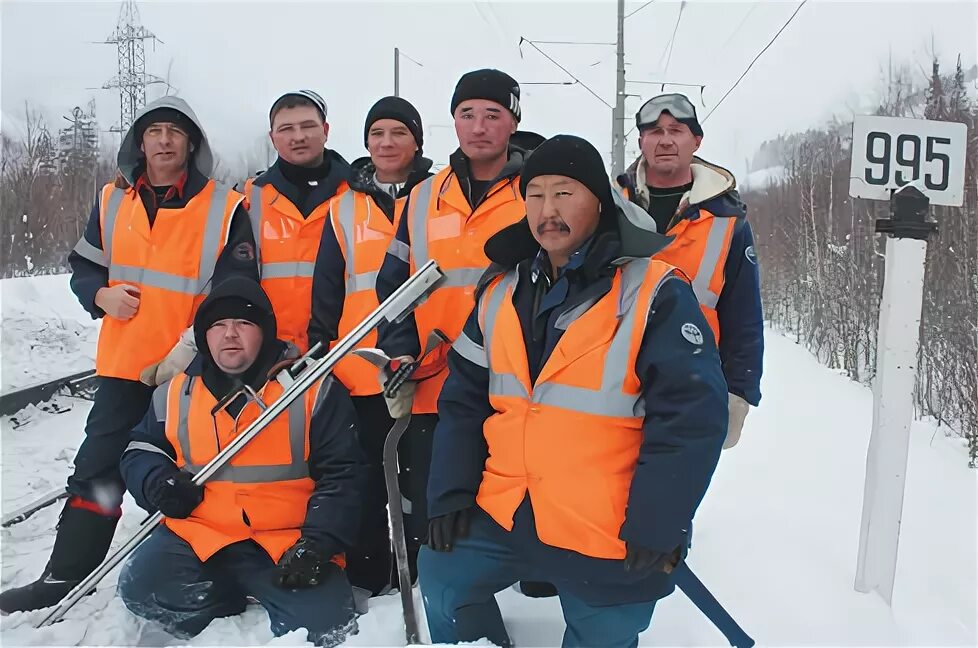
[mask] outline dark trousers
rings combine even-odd
[[[359,440],[368,464],[368,481],[363,497],[362,519],[359,539],[356,545],[346,553],[348,574],[351,584],[377,594],[389,586],[399,586],[395,571],[387,506],[388,502],[383,461],[383,446],[394,421],[389,415],[383,394],[352,398],[358,416]],[[405,532],[409,558],[409,569],[413,580],[417,579],[417,556],[420,545],[427,540],[427,514],[426,497],[428,476],[430,471],[431,445],[437,415],[414,415],[398,447],[399,481],[405,518]]]
[[[382,394],[352,398],[358,419],[358,437],[367,465],[367,481],[361,500],[361,525],[357,543],[346,552],[347,574],[352,585],[368,590],[377,595],[397,580],[393,578],[393,558],[387,507],[388,501],[383,463],[383,445],[393,424]]]
[[[501,535],[506,533],[487,516],[476,510],[468,537],[457,541],[452,552],[435,552],[426,547],[422,548],[419,558],[420,582],[432,643],[472,642],[486,637],[498,646],[511,644],[494,595],[520,580],[548,579],[555,575],[544,573],[527,559]],[[604,606],[589,605],[576,596],[560,591],[559,597],[567,627],[561,644],[565,648],[591,647],[634,648],[638,643],[638,635],[649,627],[655,606],[655,601]]]
[[[417,569],[418,551],[428,540],[427,490],[431,464],[433,435],[438,419],[437,414],[414,414],[399,448],[403,463],[401,485],[402,493],[410,503],[409,508],[405,516],[405,529],[412,579],[417,580]]]
[[[106,511],[117,509],[121,504],[125,487],[119,469],[120,458],[129,442],[131,432],[148,410],[154,388],[137,381],[105,377],[98,377],[98,386],[85,428],[85,437],[76,455],[74,473],[68,478],[67,489],[71,494],[97,504]]]
[[[295,589],[280,588],[272,582],[276,565],[261,547],[250,540],[229,545],[204,562],[200,561],[189,545],[165,526],[160,526],[138,547],[121,572],[118,583],[118,595],[133,614],[159,623],[171,634],[183,640],[196,635],[216,618],[241,614],[247,605],[247,595],[256,598],[269,614],[272,631],[277,637],[299,628],[305,628],[309,633],[308,640],[321,646],[336,646],[355,628],[352,591],[343,569],[332,563],[324,569],[320,584],[314,587]]]

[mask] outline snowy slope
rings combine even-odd
[[[6,279],[0,280],[0,315],[2,319],[0,334],[2,367],[0,371],[0,390],[5,391],[93,368],[99,323],[83,310],[70,290],[68,274]]]
[[[723,454],[714,481],[697,518],[690,565],[759,645],[772,646],[952,646],[978,646],[976,551],[976,472],[968,470],[964,445],[924,421],[914,423],[894,605],[891,610],[879,597],[853,591],[866,450],[871,427],[871,391],[819,365],[804,349],[773,331],[768,331],[762,406],[749,415],[741,444]],[[81,436],[88,402],[61,397],[72,411],[57,415],[35,411],[27,424],[14,431],[9,419],[2,420],[1,505],[7,512],[64,479]],[[0,641],[5,645],[176,645],[177,641],[131,616],[113,595],[114,573],[95,596],[83,600],[55,627],[36,631],[32,626],[41,613],[11,615],[0,620]],[[52,543],[57,506],[2,532],[2,587],[30,582],[42,569]],[[724,646],[723,638],[680,592],[661,602],[640,644],[650,646]],[[498,596],[512,636],[519,646],[559,646],[563,625],[557,600],[528,599],[508,589]],[[273,639],[265,612],[255,605],[240,617],[215,621],[190,645],[296,645],[304,643],[303,631]],[[369,614],[360,619],[360,633],[346,643],[352,646],[402,646],[403,629],[396,595],[375,601]],[[118,539],[128,536],[144,517],[129,499]]]
[[[784,176],[785,168],[779,165],[753,171],[742,178],[738,179],[738,183],[742,190],[760,191],[765,189],[774,182]]]

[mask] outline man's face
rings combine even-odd
[[[215,322],[206,332],[206,339],[211,356],[220,370],[227,374],[236,375],[247,371],[256,360],[263,341],[263,333],[261,328],[256,324],[247,320],[239,319],[223,319]]]
[[[694,154],[699,147],[703,137],[693,135],[688,126],[679,122],[668,113],[662,113],[655,125],[643,127],[639,137],[639,144],[648,168],[655,174],[669,176],[689,168]]]
[[[181,172],[186,168],[190,153],[193,149],[188,133],[177,125],[169,122],[156,122],[149,125],[143,134],[140,149],[145,156],[148,169],[155,174],[170,175]]]
[[[274,147],[281,158],[290,163],[299,166],[317,166],[322,162],[329,129],[329,125],[325,123],[317,109],[312,106],[298,106],[290,108],[281,108],[274,116],[270,133],[270,137]]]
[[[553,255],[568,256],[578,249],[596,230],[600,216],[600,201],[582,183],[569,177],[557,175],[542,175],[533,178],[527,185],[525,204],[529,226],[534,237],[544,250]]]
[[[471,99],[457,105],[454,115],[455,127],[461,150],[468,158],[476,161],[493,160],[506,155],[510,136],[517,130],[516,120],[510,112],[495,102],[482,99]]]
[[[387,174],[398,174],[411,166],[415,153],[418,148],[413,136],[405,124],[399,121],[391,119],[379,119],[370,126],[367,139],[367,147],[371,160],[378,171]]]

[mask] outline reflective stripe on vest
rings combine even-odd
[[[338,208],[338,220],[343,234],[345,253],[345,263],[348,275],[345,289],[347,295],[367,290],[374,290],[376,286],[378,271],[356,273],[356,246],[355,242],[356,228],[356,216],[355,193],[352,189],[343,193],[340,198]],[[370,209],[371,198],[367,196],[367,208]]]
[[[415,269],[422,266],[429,260],[428,243],[428,225],[429,209],[436,176],[431,176],[415,187],[409,200],[408,213],[410,232],[410,252],[413,256]],[[441,269],[445,277],[438,287],[464,288],[469,286],[474,289],[485,270],[485,266]],[[397,256],[398,249],[392,245],[391,251]],[[418,213],[418,205],[423,205],[424,211]]]
[[[411,249],[414,257],[415,267],[419,268],[429,261],[428,244],[428,212],[436,175],[424,180],[413,189],[409,198],[408,223],[411,228],[409,232]],[[418,208],[421,204],[424,211],[419,213]]]
[[[692,279],[692,286],[699,304],[715,310],[720,295],[710,290],[710,284],[721,258],[725,251],[726,234],[729,224],[729,219],[714,217],[710,225],[705,248],[695,275]]]
[[[106,260],[110,263],[112,256],[111,252],[113,243],[112,238],[119,208],[124,196],[124,190],[118,188],[113,185],[111,189],[107,205],[102,205],[101,213],[104,215],[102,229],[103,248]]]
[[[515,374],[494,372],[490,366],[489,395],[523,398],[531,402],[594,415],[631,418],[645,416],[644,396],[623,392],[627,372],[632,333],[636,316],[648,317],[648,310],[639,313],[635,303],[637,294],[648,269],[650,258],[632,260],[620,268],[621,276],[618,312],[620,322],[609,346],[604,361],[601,386],[597,390],[548,382],[540,383],[532,387],[532,395],[527,393],[519,378]],[[513,269],[493,288],[482,317],[486,357],[491,365],[491,348],[496,320],[504,299],[516,288],[518,275]],[[658,290],[657,285],[652,294],[653,299]],[[659,285],[670,276],[665,275]]]
[[[261,279],[313,278],[315,262],[303,261],[289,262],[273,262],[261,264]]]
[[[261,225],[264,207],[262,200],[262,188],[252,184],[250,192],[251,207],[249,213],[255,244],[255,251],[260,267],[260,273],[261,279],[313,278],[315,262],[306,261],[288,262],[261,262],[261,246],[262,242]]]
[[[84,258],[103,267],[108,267],[108,263],[105,254],[102,249],[96,247],[90,243],[83,236],[72,250],[76,253]]]
[[[122,191],[114,187],[110,195],[108,209],[105,213],[102,236],[109,272],[109,280],[137,283],[170,291],[192,295],[207,294],[221,248],[225,207],[228,195],[233,190],[228,185],[216,184],[209,203],[200,255],[197,277],[190,277],[134,266],[124,265],[113,262],[111,253],[114,230],[123,195]]]
[[[484,368],[488,368],[488,362],[487,353],[485,347],[479,345],[469,338],[463,330],[452,345],[452,349],[457,352],[460,356],[472,363]]]
[[[309,476],[307,463],[305,459],[305,434],[306,426],[305,399],[300,397],[294,400],[288,409],[288,422],[291,463],[287,465],[256,465],[238,466],[228,463],[213,476],[210,481],[228,481],[238,483],[260,483],[301,479]],[[185,385],[180,388],[177,436],[187,469],[195,473],[205,467],[191,463],[190,431],[188,421],[194,384],[197,377],[189,377]]]
[[[256,186],[252,181],[250,193],[250,203],[249,214],[255,246],[255,256],[260,264],[261,258],[260,254],[261,248],[261,222],[263,210],[263,206],[261,197],[262,189]]]

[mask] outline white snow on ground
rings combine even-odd
[[[2,363],[0,367],[0,390],[7,391],[93,368],[100,320],[94,320],[79,304],[69,287],[69,274],[5,279],[0,282],[0,314],[2,321],[0,340]]]
[[[710,490],[697,518],[689,564],[760,646],[978,646],[976,547],[976,472],[969,470],[962,440],[947,438],[927,420],[914,423],[895,594],[892,609],[878,596],[853,591],[866,452],[871,424],[872,392],[821,366],[801,347],[773,331],[768,331],[762,407],[750,413],[740,445],[724,453]],[[88,402],[60,396],[56,402],[72,409],[60,415],[32,409],[17,430],[9,418],[0,419],[2,431],[2,509],[8,512],[64,480],[82,433]],[[44,613],[15,614],[0,620],[0,641],[4,645],[176,645],[182,643],[130,615],[114,595],[115,573],[111,574],[94,596],[84,599],[56,626],[39,630],[32,628]],[[59,505],[1,532],[3,588],[28,583],[40,573],[51,549]],[[725,646],[723,638],[680,592],[659,603],[650,629],[640,637],[642,646]],[[520,646],[559,646],[564,623],[556,599],[528,599],[508,589],[498,596],[513,639]],[[253,605],[240,617],[216,620],[190,646],[303,645],[306,633],[300,631],[275,639],[269,631],[267,613]],[[404,645],[398,596],[377,599],[346,646],[393,646]],[[130,535],[145,515],[128,499],[117,542]]]

